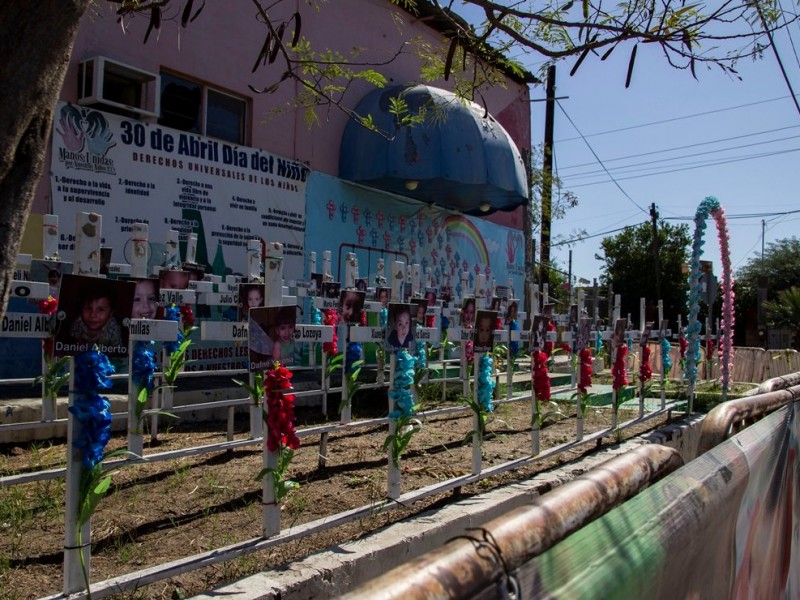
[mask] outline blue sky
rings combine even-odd
[[[698,68],[696,81],[689,72],[672,69],[655,47],[640,46],[630,88],[624,88],[630,46],[617,49],[607,61],[587,58],[573,77],[568,76],[574,60],[558,63],[556,95],[569,97],[559,101],[555,117],[555,166],[565,188],[577,194],[581,205],[553,224],[553,235],[567,237],[578,227],[592,235],[649,220],[649,205],[655,202],[662,218],[693,216],[699,203],[707,196],[715,196],[730,216],[781,212],[800,209],[797,195],[800,173],[800,118],[773,54],[767,52],[761,61],[741,63],[738,67],[742,82],[714,69]],[[762,222],[764,218],[766,243],[795,235],[800,217],[800,213],[776,217],[762,216],[730,220],[731,258],[735,269],[761,253]],[[600,251],[600,235],[572,245],[574,275],[588,279],[599,276],[602,263],[593,257]],[[791,82],[800,88],[800,64],[785,33],[780,36],[779,50]],[[715,274],[721,273],[716,228],[709,222],[704,259],[713,261]],[[543,141],[544,103],[532,103],[532,143]],[[565,271],[568,261],[568,246],[553,247],[552,256]],[[544,98],[544,87],[532,89],[532,98]],[[606,166],[616,183],[605,173],[597,158]],[[800,42],[798,28],[789,31]]]

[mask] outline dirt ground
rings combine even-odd
[[[111,492],[100,504],[92,519],[91,581],[97,581],[259,536],[261,525],[261,485],[255,478],[262,466],[260,445],[115,470]],[[282,501],[282,529],[383,500],[386,492],[386,453],[380,450],[388,431],[383,426],[330,434],[326,467],[318,467],[319,437],[305,437],[290,466],[290,477],[301,484]],[[13,600],[36,598],[61,591],[64,532],[64,480],[58,479],[0,489],[0,599]],[[453,500],[452,491],[423,500],[410,507],[368,517],[301,540],[168,579],[116,598],[171,599],[187,597],[231,580],[297,560],[323,548],[359,537],[397,520]],[[422,431],[416,434],[402,462],[404,492],[471,472],[471,447],[462,441],[472,428],[472,413],[468,411],[426,419]],[[483,448],[484,466],[530,455],[530,402],[499,405],[489,422]],[[5,475],[64,465],[65,440],[44,443],[0,447],[0,474]],[[172,425],[153,446],[146,443],[144,454],[225,441],[225,423],[214,423],[202,426]],[[596,450],[594,441],[555,458],[463,488],[461,498],[526,478]],[[567,417],[541,430],[541,450],[575,439],[575,406],[561,406]],[[354,420],[386,415],[386,392],[364,392],[359,393],[353,407]],[[586,435],[610,427],[610,411],[591,409],[585,419]],[[318,409],[297,409],[297,428],[326,422]],[[622,432],[624,439],[666,423],[663,417]],[[237,439],[247,439],[247,417],[237,420]],[[108,448],[124,447],[125,437],[115,436]],[[609,435],[601,440],[604,445],[616,444],[617,438]],[[621,422],[635,415],[621,413]]]

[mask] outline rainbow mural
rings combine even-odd
[[[452,239],[460,240],[464,242],[466,246],[473,249],[480,263],[486,265],[490,265],[489,253],[485,241],[483,237],[474,224],[461,215],[450,215],[443,219],[441,226],[443,231],[449,231]]]
[[[374,277],[377,259],[401,260],[409,264],[419,264],[424,274],[428,269],[436,286],[451,286],[460,294],[467,290],[460,290],[463,274],[467,273],[466,283],[471,289],[477,276],[482,274],[503,286],[510,282],[515,290],[523,289],[524,273],[523,237],[520,231],[477,218],[447,211],[435,206],[406,201],[397,197],[352,186],[333,177],[314,172],[308,179],[305,251],[317,251],[319,263],[321,251],[330,250],[333,256],[333,275],[339,275],[339,263],[345,252],[354,251],[358,258],[361,276]]]

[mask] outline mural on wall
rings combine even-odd
[[[302,273],[305,225],[305,187],[309,170],[305,165],[253,148],[235,146],[225,142],[62,102],[57,107],[54,126],[51,177],[53,209],[60,219],[59,253],[64,260],[71,260],[74,242],[72,230],[77,212],[97,212],[103,215],[103,244],[113,248],[112,262],[129,262],[131,226],[136,220],[148,223],[150,246],[150,266],[161,263],[168,230],[178,230],[183,254],[189,233],[198,234],[196,262],[217,275],[246,272],[246,242],[255,238],[284,243],[285,273]]]
[[[344,276],[338,266],[347,252],[355,252],[359,261],[359,276],[368,277],[369,285],[374,285],[378,258],[388,261],[398,260],[411,264],[421,264],[423,276],[428,268],[435,286],[451,286],[460,295],[471,293],[477,274],[484,273],[489,282],[493,277],[498,285],[506,285],[510,279],[516,295],[521,294],[524,277],[524,242],[522,232],[485,221],[375,191],[368,190],[320,173],[313,173],[308,180],[307,234],[306,250],[318,252],[318,265],[322,251],[331,250],[333,258],[332,274],[336,280]],[[468,290],[461,290],[461,272],[468,272]]]

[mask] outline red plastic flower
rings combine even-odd
[[[628,384],[625,361],[628,351],[627,345],[623,344],[617,348],[616,357],[612,367],[613,385],[613,390],[618,390]]]
[[[53,315],[57,311],[58,307],[58,300],[50,295],[46,299],[40,300],[37,303],[39,310],[41,314],[49,315]]]
[[[180,312],[184,329],[190,329],[194,326],[195,322],[195,318],[192,309],[190,305],[187,304],[180,307]]]
[[[472,339],[471,339],[465,343],[465,358],[468,364],[472,364],[474,357],[474,343]],[[469,323],[465,328],[469,330],[473,330],[473,325]]]
[[[299,448],[299,441],[294,426],[294,417],[293,406],[295,395],[285,391],[292,389],[290,380],[293,374],[278,363],[275,368],[265,373],[264,385],[267,409],[267,450],[275,452],[286,446],[292,450]]]
[[[435,325],[435,315],[426,315],[425,322],[425,327],[430,328],[434,327]]]
[[[592,357],[590,348],[584,348],[578,353],[580,362],[579,369],[579,375],[578,390],[583,394],[587,394],[587,388],[592,386],[592,365],[594,360]]]
[[[339,315],[337,309],[325,309],[323,323],[326,326],[331,326],[333,329],[333,333],[332,342],[323,342],[323,351],[330,357],[336,356],[338,353],[338,339],[337,328],[339,320]]]
[[[651,354],[651,348],[645,345],[642,349],[642,353],[640,369],[639,371],[640,381],[644,382],[650,380],[652,377]]]
[[[680,360],[685,360],[686,352],[688,348],[688,342],[685,336],[681,334],[679,338],[680,356]]]
[[[544,344],[544,351],[548,356],[553,353],[554,346],[554,342],[546,341]],[[556,325],[551,321],[549,321],[547,326],[548,332],[556,331]]]
[[[572,349],[571,345],[569,343],[563,342],[558,345],[559,350],[560,349],[567,354],[571,353]]]
[[[533,354],[533,370],[532,379],[533,387],[536,399],[540,401],[550,401],[551,397],[551,389],[549,376],[547,366],[548,356],[545,352],[536,350]]]

